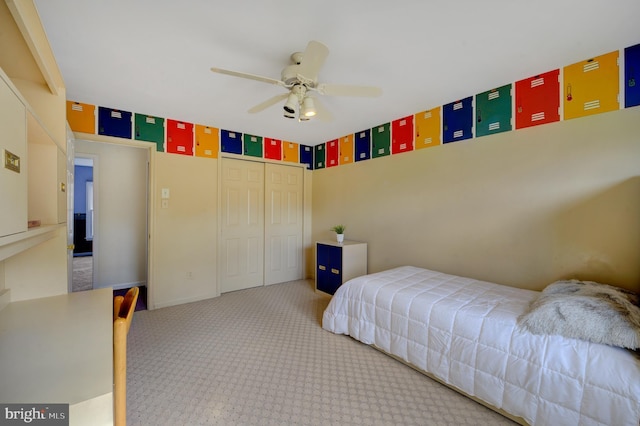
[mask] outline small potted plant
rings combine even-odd
[[[338,243],[342,243],[344,240],[344,236],[345,226],[343,225],[337,225],[333,227],[332,226],[331,230],[336,233],[337,241]]]

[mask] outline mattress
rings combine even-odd
[[[334,333],[348,335],[366,344],[372,345],[459,390],[513,416],[522,418],[531,425],[640,425],[640,358],[633,351],[579,340],[547,335],[534,335],[518,328],[517,319],[540,293],[409,266],[404,266],[382,272],[358,277],[342,285],[334,295],[323,315],[322,327]]]

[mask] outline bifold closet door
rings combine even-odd
[[[220,236],[221,240],[221,293],[264,285],[264,163],[224,158],[222,162],[222,188],[221,213],[222,227]]]
[[[302,167],[296,167],[267,163],[265,167],[265,285],[302,279],[303,223],[303,171]]]

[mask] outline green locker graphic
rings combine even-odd
[[[248,156],[259,157],[263,157],[263,139],[261,136],[257,136],[248,134],[244,134],[244,154]]]
[[[372,158],[375,158],[390,155],[391,133],[391,123],[385,123],[385,124],[372,128],[371,132],[372,138]]]
[[[164,118],[155,117],[136,113],[135,116],[135,132],[134,136],[136,140],[152,142],[156,143],[157,151],[164,152],[164,140],[165,136],[164,127]]]
[[[510,84],[481,93],[476,95],[476,136],[479,137],[491,134],[508,131],[512,130],[512,96],[511,91],[512,85]]]
[[[325,143],[317,145],[316,145],[314,149],[314,169],[321,169],[325,168],[325,162],[326,156]]]

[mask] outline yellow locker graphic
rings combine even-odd
[[[415,114],[415,149],[420,149],[440,145],[441,143],[441,108],[437,107],[432,109]]]
[[[354,162],[354,135],[350,134],[339,139],[339,164],[348,164]]]
[[[66,101],[67,120],[72,130],[78,132],[93,134],[96,134],[95,120],[95,106],[78,102],[70,101]]]
[[[564,119],[570,119],[612,111],[619,109],[619,67],[618,62],[619,52],[615,51],[594,58],[564,67],[564,91],[563,95]]]
[[[283,161],[297,163],[299,162],[299,144],[287,141],[283,141],[282,143],[283,157]]]
[[[219,144],[219,130],[220,129],[197,124],[195,126],[195,155],[199,157],[218,158]]]

